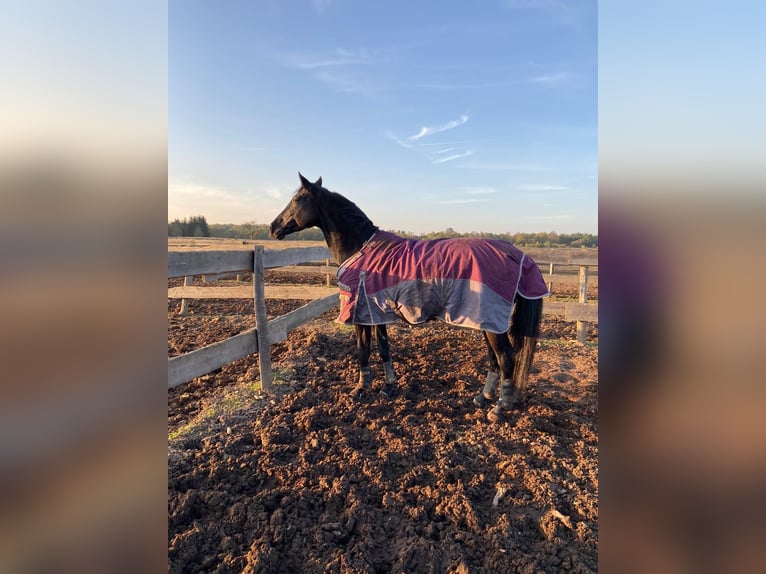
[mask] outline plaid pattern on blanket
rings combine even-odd
[[[499,333],[508,331],[516,293],[525,298],[534,299],[548,295],[547,286],[537,265],[517,248],[504,241],[475,238],[424,240],[405,239],[387,232],[377,231],[356,254],[341,264],[337,273],[341,305],[338,323],[371,325],[392,323],[399,318],[416,325],[435,318],[453,325]]]

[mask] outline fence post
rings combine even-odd
[[[184,298],[181,301],[181,306],[179,312],[180,315],[186,315],[188,312],[188,300]],[[192,277],[187,275],[184,279],[184,286],[192,286]]]
[[[254,288],[254,303],[258,345],[259,365],[261,384],[263,390],[270,390],[272,386],[272,373],[271,364],[270,345],[268,333],[268,322],[265,305],[264,286],[264,281],[263,246],[256,246],[254,252],[253,286]]]
[[[552,287],[553,281],[552,283],[552,278],[554,271],[554,266],[553,262],[549,262],[549,280],[547,286],[549,292],[552,292]]]
[[[587,290],[588,270],[588,266],[579,266],[579,291],[578,302],[582,304],[587,302]],[[585,344],[587,339],[587,323],[583,321],[576,321],[576,329],[577,339],[580,343]]]
[[[329,273],[326,273],[326,285],[327,287],[331,287],[331,277]],[[330,259],[325,259],[325,266],[329,267],[330,263]]]

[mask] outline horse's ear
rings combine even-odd
[[[321,175],[315,183],[316,186],[322,187],[322,178]]]
[[[300,172],[298,172],[299,178],[303,188],[308,189],[312,186],[311,182],[304,177]]]

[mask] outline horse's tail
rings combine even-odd
[[[512,317],[510,332],[511,343],[515,352],[514,380],[516,388],[523,392],[526,391],[530,369],[534,356],[539,336],[543,304],[542,299],[527,299],[517,295],[515,299],[514,311]]]

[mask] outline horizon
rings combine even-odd
[[[391,227],[383,228],[383,226],[377,226],[387,231],[420,234],[436,233],[446,231],[452,229],[459,233],[483,233],[506,234],[512,235],[518,233],[556,233],[562,235],[569,235],[579,233],[597,236],[599,231],[584,231],[580,230],[568,231],[560,231],[556,229],[543,229],[541,228],[529,231],[511,230],[490,231],[478,229],[472,229],[465,231],[456,230],[452,225],[446,225],[445,227],[439,228],[426,229],[422,231],[414,231],[406,229]],[[189,219],[193,217],[203,216],[209,225],[225,225],[240,226],[250,224],[268,227],[269,222],[258,222],[251,220],[239,222],[225,221],[211,221],[203,214],[198,213],[169,219],[168,224],[185,219]]]
[[[460,232],[518,232],[597,233],[597,82],[596,1],[536,3],[508,0],[469,6],[461,3],[415,4],[397,1],[384,5],[298,0],[271,4],[232,2],[222,6],[195,1],[169,2],[168,155],[168,220],[179,219],[199,212],[215,224],[269,223],[298,189],[298,170],[312,180],[322,176],[326,187],[351,199],[380,227],[422,233],[450,227]],[[369,29],[358,22],[376,22]]]
[[[581,234],[586,235],[598,236],[598,232],[587,232],[583,231],[561,232],[554,229],[539,229],[535,231],[514,231],[510,230],[502,231],[492,231],[476,230],[460,231],[456,230],[450,226],[438,229],[431,229],[421,232],[417,232],[405,229],[389,228],[378,227],[382,230],[395,233],[401,233],[417,235],[423,235],[453,231],[460,234],[478,234],[483,233],[503,235],[528,234],[544,233],[548,234],[569,235]],[[239,223],[229,222],[216,222],[208,221],[204,214],[197,213],[167,221],[168,225],[178,222],[196,217],[204,217],[208,225],[229,226],[236,226],[253,225],[268,228],[269,223],[260,223],[252,221],[247,221]],[[314,226],[306,229],[320,229]]]
[[[541,230],[525,232],[521,231],[506,231],[492,232],[480,230],[458,231],[451,227],[427,230],[422,232],[414,232],[406,229],[386,228],[378,226],[381,230],[397,234],[401,234],[418,236],[448,233],[452,232],[458,235],[476,235],[481,234],[504,235],[522,235],[545,234],[549,235],[554,234],[561,236],[581,235],[585,236],[598,237],[598,233],[584,232],[580,231],[566,232],[559,232],[555,230]],[[265,229],[269,229],[269,223],[258,223],[251,221],[242,223],[222,222],[210,222],[205,218],[206,223],[210,226],[226,226],[241,227],[249,225]],[[175,223],[186,222],[195,217],[205,217],[202,213],[181,218],[177,218],[168,221],[168,225]],[[294,236],[302,232],[315,229],[321,231],[318,227],[313,226],[291,234]],[[180,237],[193,238],[196,236],[169,236],[167,237]],[[228,238],[212,235],[208,236],[208,238]],[[197,237],[201,239],[205,237]]]

